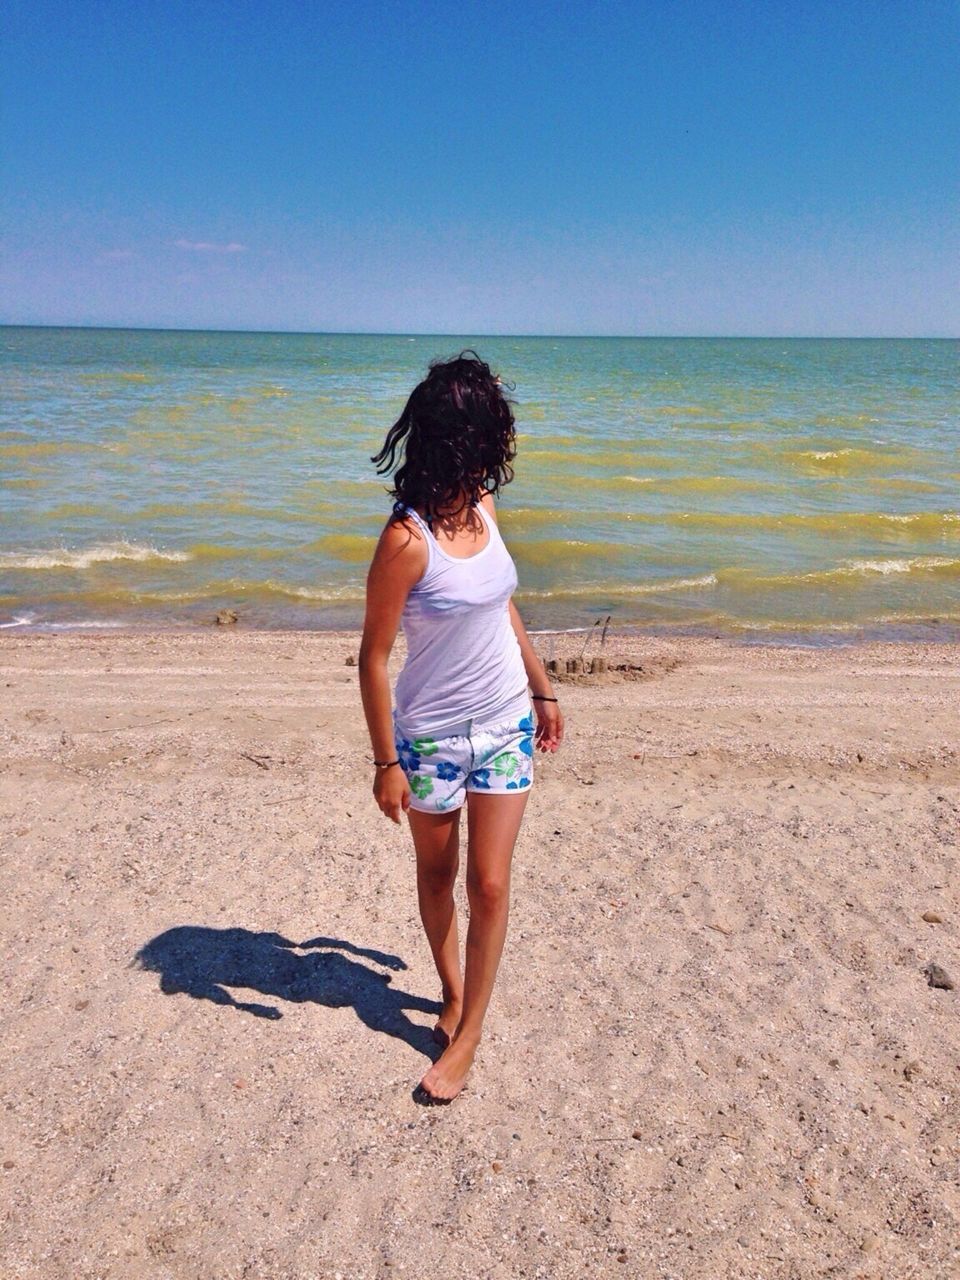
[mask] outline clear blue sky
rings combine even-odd
[[[2,22],[2,249],[0,322],[473,333],[959,335],[960,326],[960,5],[952,0],[670,0],[446,3],[403,0],[4,0]]]

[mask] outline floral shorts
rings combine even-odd
[[[532,711],[521,717],[516,715],[488,723],[469,721],[457,726],[454,733],[438,737],[422,736],[408,739],[397,730],[395,738],[397,753],[411,788],[410,806],[418,811],[433,813],[455,810],[463,806],[467,792],[509,794],[530,788],[533,780],[534,721]]]

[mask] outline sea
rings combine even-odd
[[[519,569],[518,605],[530,629],[631,628],[819,645],[879,638],[960,638],[960,343],[954,340],[617,338],[313,334],[37,327],[0,327],[0,628],[7,630],[207,627],[220,609],[235,609],[241,626],[271,629],[344,629],[361,625],[367,564],[391,506],[387,478],[377,476],[371,458],[431,361],[471,348],[488,361],[509,389],[517,425],[515,477],[499,497],[502,531]]]

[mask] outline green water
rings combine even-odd
[[[519,443],[515,480],[501,495],[502,526],[521,575],[518,602],[533,627],[586,625],[610,613],[615,624],[766,633],[956,635],[960,617],[959,344],[948,340],[585,339],[259,334],[3,327],[0,331],[0,626],[197,625],[230,605],[252,626],[341,627],[360,623],[366,564],[391,503],[369,460],[430,360],[472,345],[513,386]]]

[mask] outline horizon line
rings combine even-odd
[[[486,333],[463,331],[349,330],[317,330],[203,327],[170,325],[79,324],[27,323],[0,321],[0,328],[59,329],[90,331],[195,333],[300,336],[448,338],[512,339],[516,338],[573,341],[580,340],[642,340],[819,341],[959,341],[960,335],[938,334],[889,335],[838,334],[765,334],[675,333],[652,334],[632,333]]]

